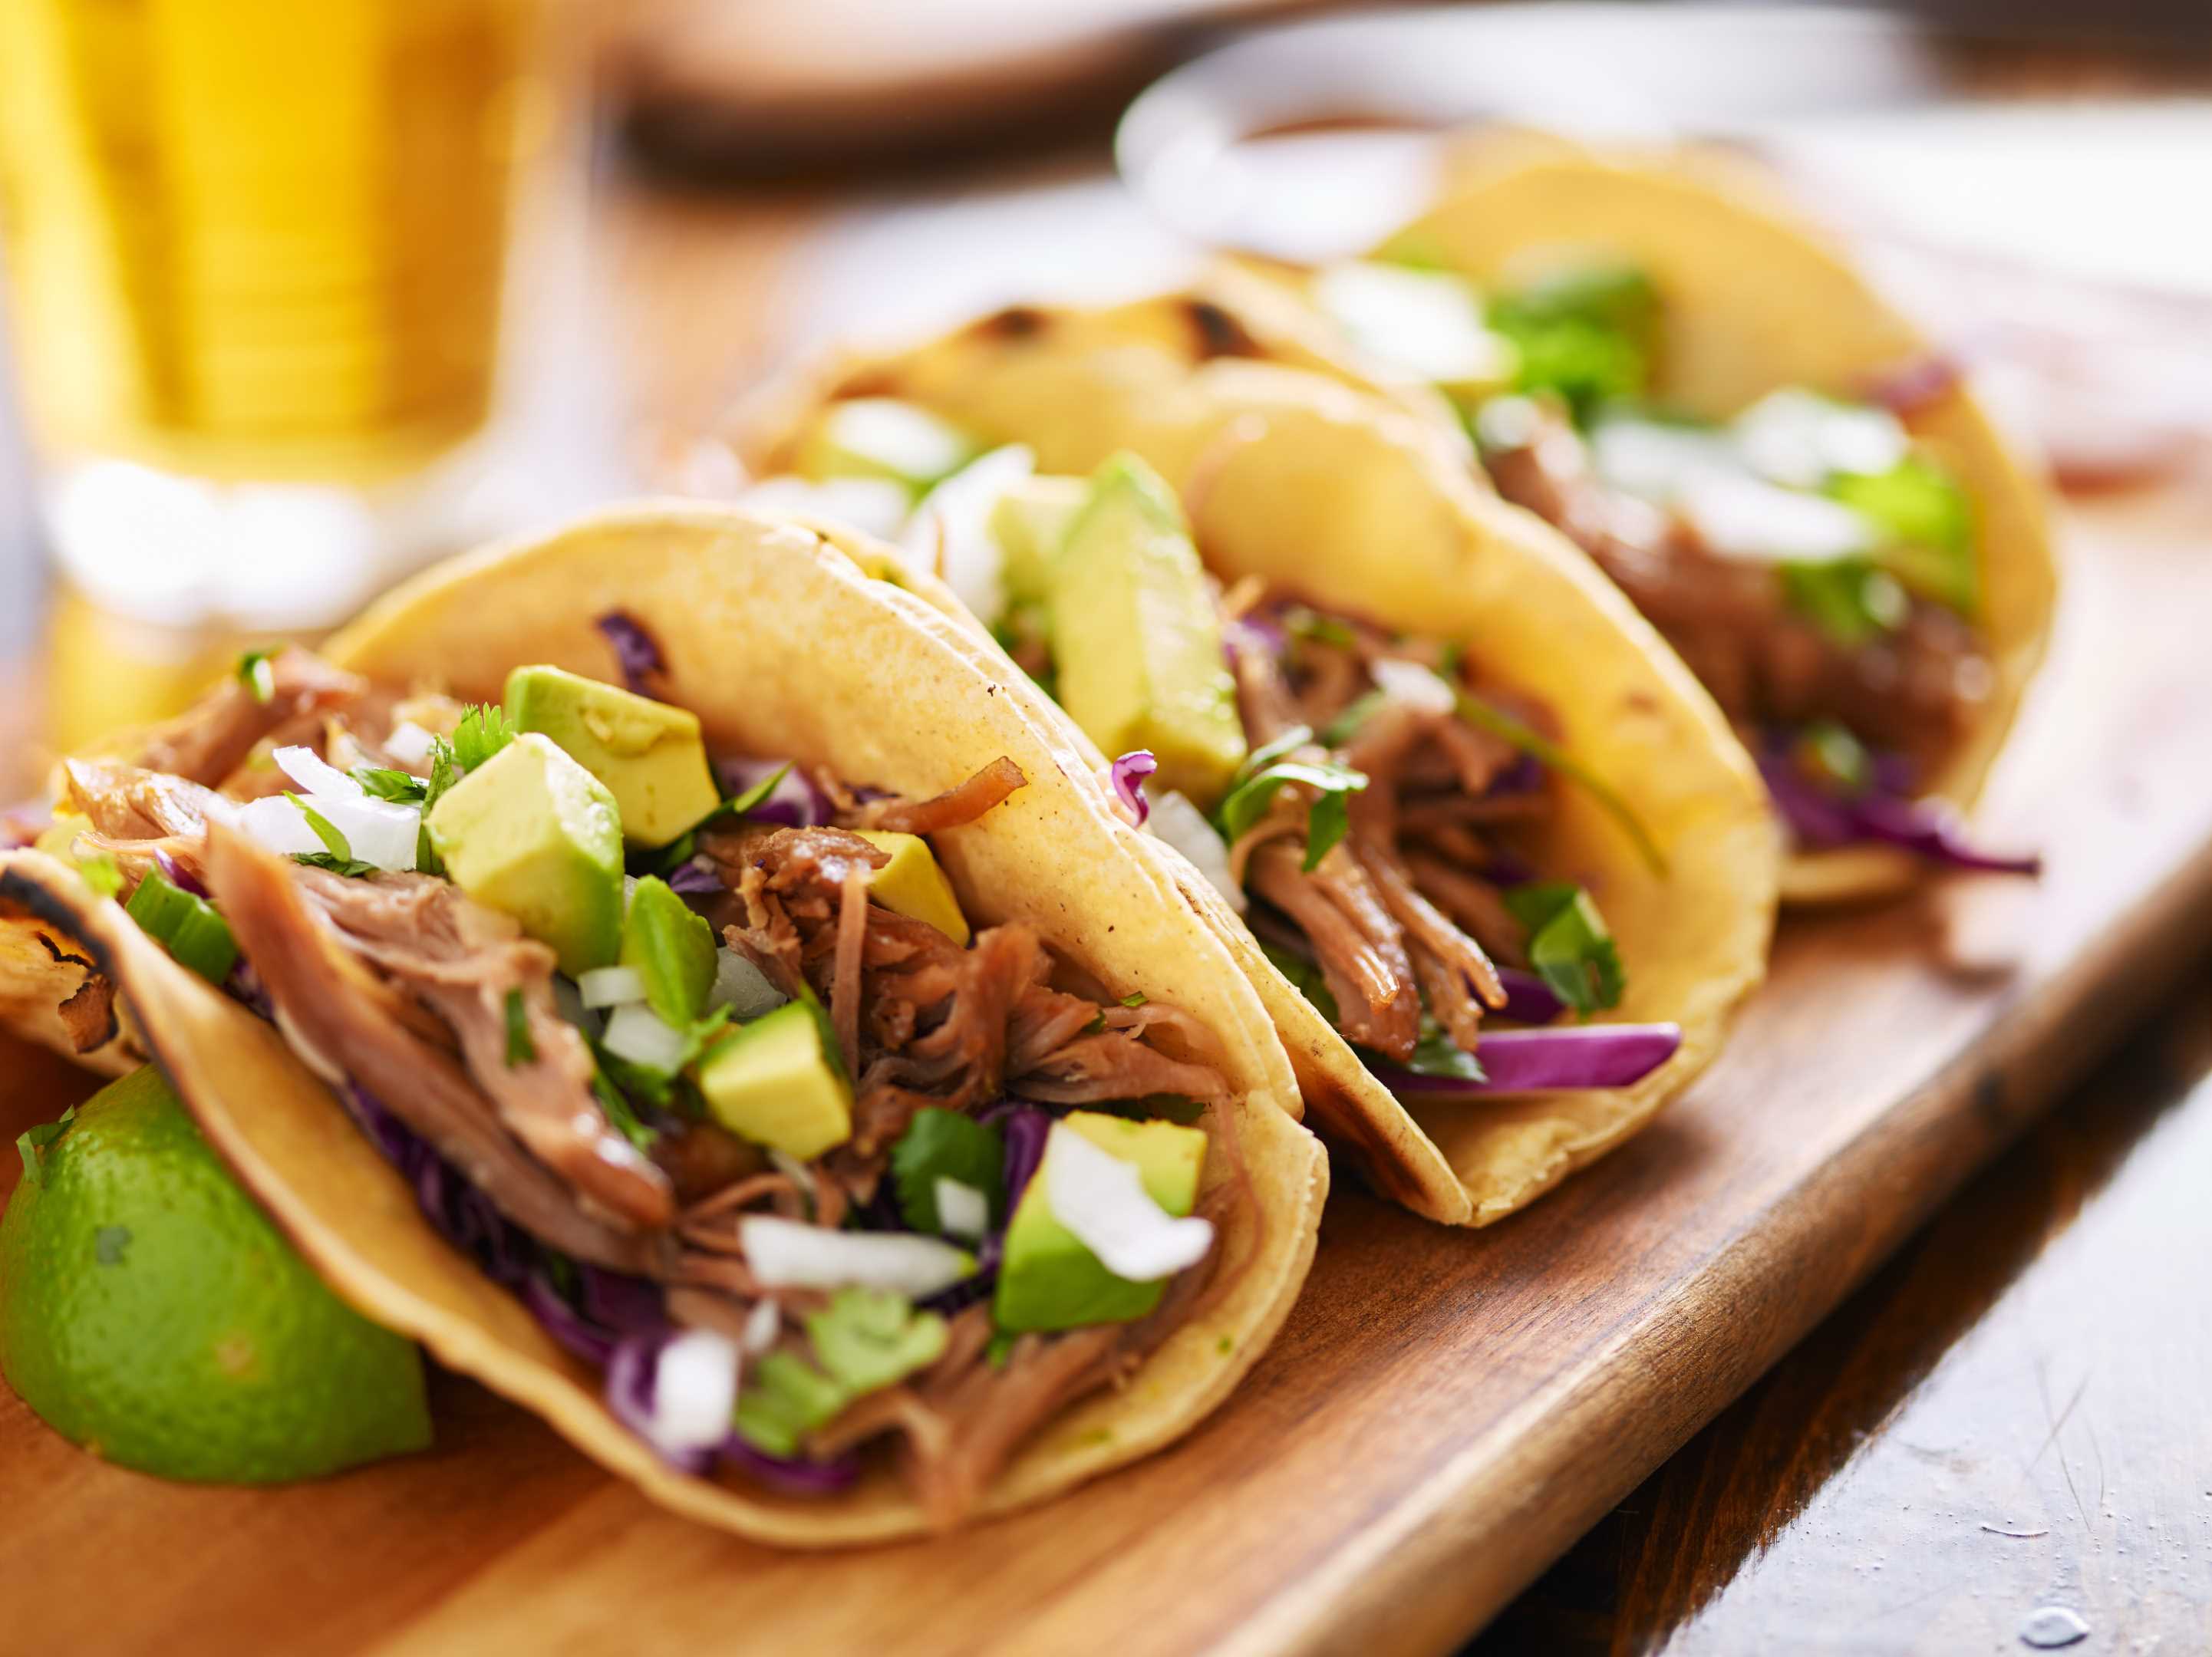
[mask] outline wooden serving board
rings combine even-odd
[[[1172,1452],[1053,1505],[945,1541],[830,1556],[781,1555],[678,1521],[607,1479],[531,1419],[463,1382],[441,1379],[437,1450],[321,1484],[267,1492],[170,1487],[74,1452],[0,1393],[0,1651],[617,1652],[1441,1652],[1468,1634],[1828,1310],[1944,1196],[2070,1080],[2212,934],[2212,503],[2177,490],[2073,512],[2063,634],[1984,826],[1986,838],[2038,843],[2048,859],[2041,883],[1959,882],[1879,910],[1789,923],[1766,986],[1720,1064],[1641,1138],[1519,1217],[1484,1233],[1434,1229],[1347,1187],[1332,1204],[1314,1277],[1285,1334],[1231,1405]],[[46,1118],[82,1083],[42,1057],[5,1049],[0,1130]]]

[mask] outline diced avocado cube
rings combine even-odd
[[[88,818],[79,813],[57,810],[47,827],[39,834],[33,843],[33,848],[62,862],[75,865],[74,845],[77,836],[93,827]]]
[[[852,1398],[850,1390],[791,1351],[775,1351],[758,1358],[745,1377],[733,1417],[733,1425],[742,1438],[771,1454],[788,1459],[799,1454],[805,1435],[833,1418]]]
[[[544,735],[525,732],[444,793],[432,808],[424,825],[450,878],[472,897],[513,917],[527,934],[553,946],[568,976],[615,962],[621,944],[623,902],[622,827],[614,797],[603,783]]]
[[[1049,610],[1060,701],[1075,721],[1109,756],[1146,748],[1158,757],[1159,783],[1208,809],[1224,792],[1248,749],[1224,650],[1219,616],[1180,507],[1165,482],[1140,460],[1124,453],[1099,469],[1054,570]]]
[[[696,1082],[711,1114],[725,1128],[744,1139],[807,1161],[845,1142],[851,1135],[852,1089],[827,1041],[824,1023],[817,1008],[803,1000],[787,1005],[740,1028],[708,1051],[697,1065]]]
[[[1044,1161],[1029,1184],[1007,1228],[993,1315],[998,1328],[1011,1332],[1051,1331],[1136,1320],[1152,1311],[1164,1291],[1164,1281],[1139,1284],[1115,1276],[1053,1215],[1048,1197],[1053,1153],[1048,1142]],[[1162,1120],[1136,1120],[1099,1113],[1075,1112],[1061,1124],[1118,1158],[1138,1165],[1146,1191],[1172,1217],[1188,1216],[1194,1205],[1207,1141],[1204,1131]]]
[[[713,928],[660,878],[647,876],[633,889],[624,924],[618,962],[639,973],[649,1005],[664,1021],[679,1029],[703,1015],[718,966]]]
[[[549,665],[527,665],[514,670],[505,687],[505,709],[517,730],[544,733],[608,787],[617,804],[623,834],[644,847],[664,846],[690,828],[718,804],[720,798],[708,764],[700,722],[693,713]]]
[[[954,892],[925,840],[915,835],[858,829],[858,836],[889,854],[891,861],[872,872],[869,890],[875,900],[894,912],[929,924],[963,947],[969,942],[970,931]]]
[[[1053,569],[1066,543],[1068,531],[1091,492],[1087,480],[1071,476],[1033,476],[1013,483],[993,505],[988,530],[1001,555],[1005,590],[1009,605],[1042,605],[1048,602]]]
[[[905,485],[916,497],[980,453],[981,445],[965,432],[920,405],[890,398],[857,398],[834,404],[823,412],[799,445],[794,468],[803,477],[817,480],[848,476],[887,478]]]

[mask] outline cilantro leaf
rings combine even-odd
[[[1626,980],[1615,942],[1587,890],[1571,882],[1528,883],[1505,889],[1502,896],[1508,911],[1530,932],[1526,950],[1532,968],[1560,999],[1583,1014],[1618,1005]]]
[[[72,1105],[54,1122],[34,1126],[19,1135],[16,1143],[22,1161],[25,1181],[32,1184],[41,1184],[43,1180],[43,1151],[64,1133],[74,1120],[77,1108]]]
[[[512,742],[516,733],[501,707],[489,704],[472,705],[461,717],[451,742],[456,762],[464,771],[472,771],[481,767]]]
[[[1668,872],[1668,861],[1645,825],[1618,790],[1577,757],[1516,717],[1490,705],[1465,691],[1456,692],[1456,714],[1462,719],[1501,737],[1549,769],[1571,779],[1589,792],[1601,808],[1622,827],[1650,870],[1662,876]]]
[[[936,1361],[945,1349],[948,1334],[943,1317],[917,1309],[902,1296],[889,1290],[850,1286],[836,1292],[827,1307],[805,1317],[805,1325],[815,1353],[830,1378],[854,1398],[885,1387]]]
[[[938,1235],[945,1229],[937,1206],[936,1183],[941,1178],[951,1179],[984,1193],[995,1224],[1004,1208],[1004,1138],[1000,1130],[954,1110],[932,1107],[921,1109],[890,1150],[890,1169],[902,1216],[915,1230]]]
[[[325,849],[320,853],[293,853],[294,860],[305,865],[321,868],[348,877],[358,877],[374,872],[374,865],[353,858],[345,835],[301,797],[287,791],[284,797],[295,805]]]
[[[1909,615],[1909,598],[1898,580],[1868,557],[1856,556],[1827,561],[1782,562],[1778,567],[1787,604],[1826,636],[1844,648],[1856,648],[1901,627]]]
[[[370,798],[401,804],[418,804],[423,800],[428,788],[426,780],[404,770],[363,766],[356,768],[349,774]]]
[[[1232,844],[1262,817],[1283,786],[1296,781],[1313,788],[1317,797],[1309,810],[1307,853],[1304,867],[1310,872],[1343,836],[1348,822],[1348,794],[1362,791],[1369,785],[1365,774],[1329,761],[1309,762],[1285,757],[1314,739],[1310,727],[1295,726],[1249,756],[1232,780],[1232,786],[1218,808],[1215,822],[1224,841]]]
[[[640,872],[669,876],[696,855],[699,832],[722,819],[741,819],[766,802],[793,768],[793,762],[787,762],[773,773],[757,781],[738,794],[724,799],[650,861]]]
[[[527,1021],[527,1011],[520,986],[508,988],[504,1001],[505,1043],[505,1065],[509,1068],[536,1063],[538,1054]]]
[[[592,1090],[611,1124],[640,1150],[650,1152],[659,1138],[658,1132],[641,1120],[626,1096],[608,1074],[608,1065],[623,1062],[602,1053],[592,1079]]]
[[[273,672],[270,665],[276,652],[270,648],[246,651],[239,659],[234,671],[238,682],[247,689],[256,703],[266,704],[274,698]]]

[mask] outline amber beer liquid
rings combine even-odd
[[[524,0],[8,0],[0,6],[0,205],[18,364],[36,440],[46,452],[121,457],[200,477],[374,482],[419,465],[475,432],[490,407],[507,218],[534,9]]]

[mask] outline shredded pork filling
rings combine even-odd
[[[148,738],[136,764],[75,762],[65,771],[70,806],[92,822],[83,844],[112,855],[132,885],[166,853],[182,877],[205,884],[282,1033],[319,1075],[371,1094],[520,1229],[562,1255],[659,1283],[671,1320],[739,1335],[761,1298],[800,1313],[826,1302],[822,1291],[763,1288],[745,1264],[738,1221],[764,1212],[833,1228],[876,1197],[891,1146],[924,1107],[975,1112],[1012,1094],[1054,1106],[1110,1105],[1169,1093],[1196,1101],[1226,1135],[1231,1098],[1204,1027],[1172,1007],[1114,1005],[1053,981],[1059,964],[1035,931],[1017,922],[982,929],[964,949],[935,928],[872,901],[867,879],[886,854],[844,828],[737,828],[703,835],[701,850],[728,890],[705,906],[726,937],[786,992],[820,996],[856,1088],[852,1140],[807,1167],[778,1165],[712,1121],[665,1118],[647,1156],[616,1129],[596,1093],[591,1046],[556,1007],[553,951],[443,878],[421,874],[341,875],[275,855],[228,825],[225,802],[265,793],[270,767],[249,763],[264,744],[297,741],[351,763],[378,756],[377,731],[349,728],[348,710],[388,723],[389,703],[303,652],[271,658],[268,699],[237,683]],[[1024,1438],[1071,1400],[1119,1381],[1204,1297],[1223,1293],[1249,1258],[1222,1269],[1212,1256],[1173,1282],[1160,1309],[1139,1322],[1019,1338],[1000,1364],[984,1362],[988,1308],[975,1305],[954,1316],[946,1353],[927,1372],[858,1400],[809,1447],[825,1455],[890,1433],[906,1476],[933,1522],[951,1523],[971,1506]],[[826,777],[817,784],[853,825],[927,835],[971,822],[1024,784],[1020,768],[1003,757],[933,799],[860,798]],[[1240,1160],[1237,1180],[1206,1198],[1201,1210],[1254,1209]]]
[[[1789,605],[1782,582],[1769,566],[1722,557],[1707,549],[1687,523],[1607,485],[1593,470],[1588,446],[1561,413],[1547,410],[1524,443],[1486,452],[1486,464],[1500,494],[1547,519],[1589,552],[1665,636],[1731,718],[1747,728],[1832,717],[1872,746],[1906,756],[1923,776],[1937,768],[1971,726],[1990,679],[1987,657],[1971,625],[1943,605],[1914,597],[1901,627],[1856,646],[1838,642]]]
[[[1297,782],[1284,786],[1267,813],[1231,847],[1231,870],[1305,938],[1335,1005],[1337,1027],[1347,1040],[1402,1064],[1421,1039],[1424,1008],[1457,1047],[1474,1052],[1485,1013],[1506,1001],[1494,960],[1518,961],[1522,930],[1510,917],[1490,872],[1498,856],[1498,830],[1540,820],[1548,810],[1548,785],[1510,744],[1407,688],[1406,677],[1378,665],[1395,662],[1428,671],[1449,690],[1467,689],[1437,649],[1394,637],[1358,618],[1316,615],[1285,593],[1258,590],[1231,596],[1244,644],[1234,652],[1238,698],[1249,741],[1256,747],[1299,727],[1328,734],[1296,751],[1295,757],[1335,763],[1364,774],[1368,785],[1351,797],[1347,836],[1306,871],[1310,787]],[[1261,647],[1277,631],[1285,641],[1279,649]],[[1542,710],[1519,711],[1540,728]]]

